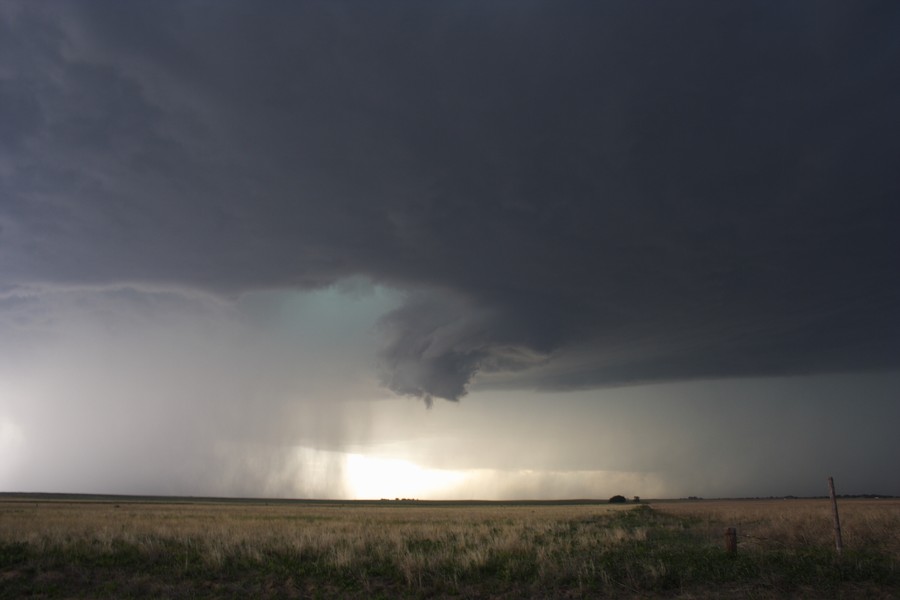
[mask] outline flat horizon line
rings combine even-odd
[[[357,499],[321,498],[281,498],[242,496],[205,496],[183,495],[44,492],[0,492],[0,501],[35,502],[33,501],[116,503],[196,503],[233,504],[362,505],[395,506],[424,505],[439,506],[455,505],[459,506],[472,505],[531,505],[535,506],[546,505],[632,505],[656,503],[771,500],[828,500],[828,495],[806,496],[787,495],[718,497],[629,498],[624,502],[612,502],[607,498],[512,499],[493,500],[479,499],[427,499],[405,498]],[[837,494],[840,499],[898,499],[893,494]]]

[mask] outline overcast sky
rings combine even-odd
[[[831,474],[842,493],[900,493],[900,140],[900,3],[886,2],[744,2],[328,1],[0,2],[0,490],[301,497],[542,498],[560,497],[821,495]]]

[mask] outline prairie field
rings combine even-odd
[[[425,502],[337,503],[320,502],[92,500],[7,497],[0,500],[0,598],[594,598],[790,598],[900,598],[900,500],[841,500],[840,505],[844,547],[841,557],[836,555],[830,504],[827,500],[778,500],[653,502],[637,505],[526,503],[429,503]],[[724,527],[738,528],[738,551],[733,555],[723,551]]]

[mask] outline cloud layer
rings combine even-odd
[[[212,292],[232,299],[257,289],[319,288],[355,275],[408,292],[407,302],[383,318],[381,361],[384,383],[397,393],[458,399],[477,375],[487,384],[564,389],[666,380],[890,369],[900,367],[900,285],[896,156],[900,156],[900,40],[900,9],[892,2],[789,4],[623,4],[483,3],[363,5],[343,2],[253,5],[242,3],[11,3],[0,9],[0,297],[4,310],[21,301],[23,288],[132,285]]]

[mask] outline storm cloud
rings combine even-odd
[[[458,400],[474,379],[493,386],[559,390],[662,381],[879,370],[900,368],[900,212],[897,158],[900,154],[900,6],[893,2],[597,3],[502,2],[98,3],[6,2],[0,10],[0,286],[5,332],[29,327],[16,304],[37,290],[120,288],[209,294],[228,302],[260,290],[315,290],[356,276],[406,294],[381,320],[380,371],[384,385],[401,394]]]

